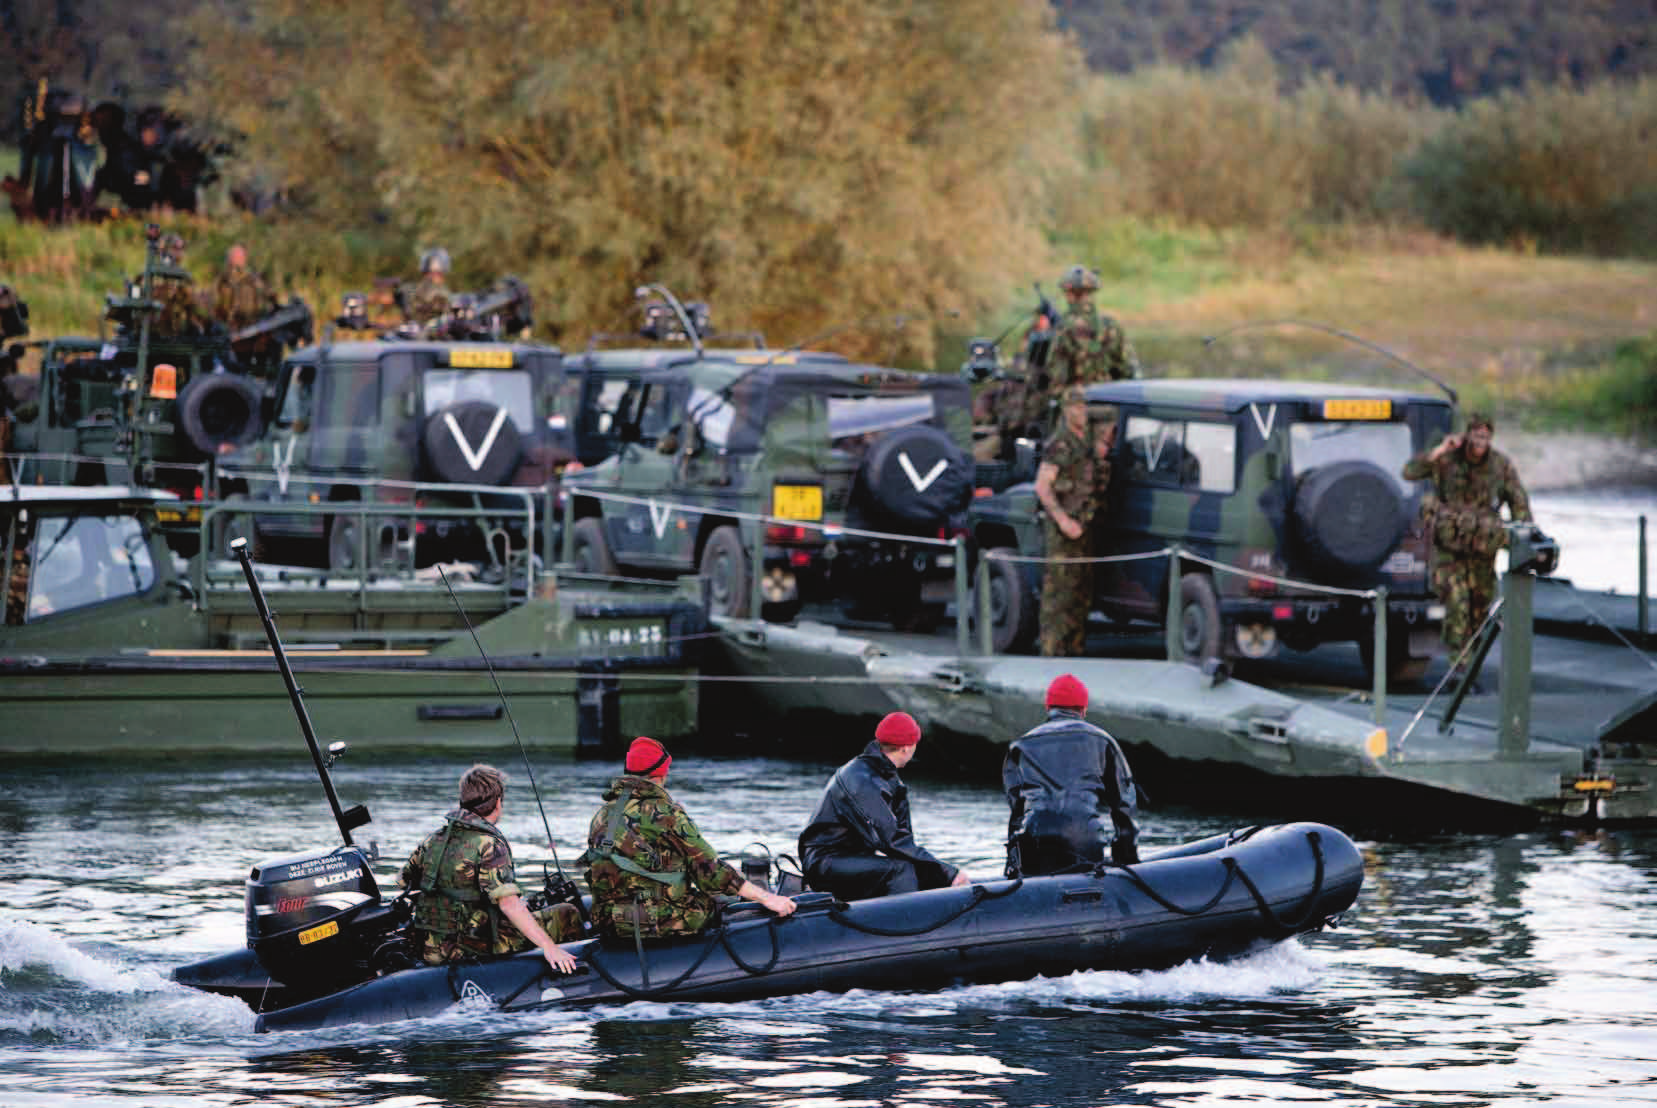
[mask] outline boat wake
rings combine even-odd
[[[164,1040],[239,1037],[252,1031],[253,1015],[241,1002],[188,989],[172,983],[164,969],[124,965],[113,947],[108,957],[83,950],[49,930],[27,922],[0,916],[0,1045],[39,1047],[106,1044],[136,1040]]]

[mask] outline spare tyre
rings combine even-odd
[[[1395,549],[1407,525],[1404,501],[1398,487],[1385,471],[1368,461],[1348,460],[1320,467],[1300,478],[1292,508],[1300,544],[1312,567],[1325,575],[1362,574],[1375,570]]]
[[[253,381],[239,374],[225,373],[210,373],[192,377],[177,396],[178,421],[190,443],[205,455],[214,456],[224,449],[249,445],[259,436],[263,428],[260,391]]]
[[[438,478],[449,483],[497,485],[505,483],[516,471],[522,451],[521,436],[504,408],[486,401],[466,401],[442,409],[427,418],[422,438],[429,467]]]
[[[858,477],[858,488],[878,514],[906,527],[932,529],[942,525],[952,513],[964,510],[972,498],[973,462],[942,430],[918,424],[884,433],[870,448]]]

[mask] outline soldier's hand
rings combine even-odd
[[[951,883],[951,887],[965,886],[972,883],[972,879],[963,871],[958,871]]]
[[[1459,434],[1452,434],[1444,439],[1434,450],[1431,456],[1435,461],[1446,453],[1462,448],[1463,436]]]
[[[767,892],[762,898],[761,902],[765,908],[780,917],[785,917],[792,914],[796,910],[797,904],[790,898]]]
[[[1068,538],[1072,540],[1079,540],[1085,534],[1081,525],[1072,515],[1066,514],[1058,521],[1059,530]]]
[[[574,973],[578,967],[577,960],[567,951],[562,947],[554,944],[542,949],[543,953],[550,966],[556,971],[566,974]]]

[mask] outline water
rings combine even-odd
[[[1657,1104],[1657,832],[1563,833],[1364,843],[1371,867],[1358,903],[1339,929],[1293,941],[1234,965],[1192,964],[1156,974],[1095,973],[926,994],[811,995],[736,1005],[628,1005],[590,1012],[496,1017],[465,1013],[395,1025],[255,1036],[252,1015],[237,1002],[190,992],[167,981],[171,966],[242,943],[241,878],[263,857],[332,846],[338,839],[302,745],[290,755],[235,761],[163,760],[8,766],[0,777],[0,818],[9,846],[0,862],[0,1104],[8,1108],[375,1105],[402,1108],[619,1103],[646,1106],[742,1104],[799,1108],[988,1104],[1044,1106],[1335,1103],[1344,1105]],[[757,840],[788,851],[831,765],[680,757],[670,784],[713,842],[732,853]],[[444,808],[463,763],[446,755],[350,756],[336,769],[342,802],[369,804],[390,871]],[[920,840],[981,876],[996,872],[1006,809],[996,789],[925,778],[925,744],[910,778]],[[541,757],[533,763],[562,858],[572,859],[609,769]],[[1144,842],[1154,846],[1293,814],[1239,809],[1222,815],[1158,809],[1144,816]],[[503,751],[494,760],[514,775],[503,822],[526,872],[548,857],[517,754]]]
[[[1648,596],[1657,592],[1657,489],[1646,487],[1617,487],[1603,490],[1582,490],[1536,493],[1531,496],[1532,511],[1539,527],[1560,543],[1561,557],[1556,576],[1571,580],[1579,589],[1610,590],[1629,595],[1638,593],[1639,515],[1647,517]]]

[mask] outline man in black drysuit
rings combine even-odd
[[[861,754],[838,769],[829,783],[798,843],[807,886],[846,901],[971,883],[966,874],[930,854],[913,838],[907,789],[897,772],[912,759],[921,735],[918,723],[906,713],[894,712],[881,719],[873,739]]]
[[[1050,875],[1103,862],[1107,845],[1114,864],[1137,863],[1135,813],[1138,795],[1126,759],[1112,735],[1085,720],[1088,695],[1085,685],[1071,674],[1055,677],[1046,694],[1047,720],[1011,743],[1004,760],[1003,783],[1010,807],[1007,877]]]

